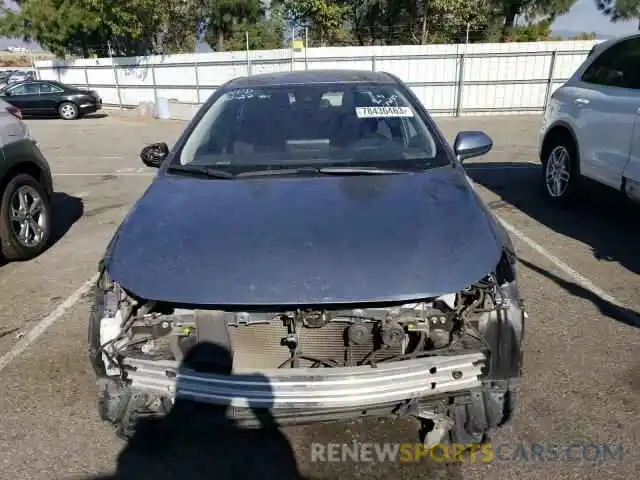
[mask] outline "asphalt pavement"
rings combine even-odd
[[[79,121],[31,120],[27,123],[53,168],[55,187],[55,244],[33,261],[0,265],[0,412],[0,479],[78,479],[117,478],[156,479],[225,478],[223,471],[237,478],[377,479],[406,478],[631,479],[640,471],[640,319],[640,268],[638,207],[595,185],[581,204],[570,210],[553,209],[542,201],[537,142],[539,116],[441,118],[438,122],[451,141],[459,129],[485,130],[496,142],[491,154],[468,162],[468,171],[482,197],[510,230],[520,258],[519,278],[529,311],[525,342],[525,364],[519,413],[491,439],[494,446],[503,445],[501,456],[491,462],[469,459],[449,464],[430,457],[419,462],[312,462],[311,444],[369,442],[377,444],[415,442],[417,427],[412,420],[351,422],[284,429],[280,434],[229,428],[189,435],[169,425],[125,444],[97,416],[94,378],[87,360],[87,288],[114,229],[150,183],[153,172],[141,164],[137,154],[144,145],[156,141],[174,142],[184,126],[182,122],[144,119],[128,113],[90,116]],[[561,453],[553,459],[549,445],[556,445]],[[532,444],[542,450],[532,456]],[[606,450],[619,452],[607,459]],[[571,459],[562,454],[572,447]]]

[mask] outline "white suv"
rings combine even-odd
[[[543,181],[547,198],[558,203],[574,198],[584,177],[616,189],[635,200],[640,200],[640,33],[597,44],[588,57],[569,80],[553,93],[544,116],[540,140],[540,156],[543,166]]]

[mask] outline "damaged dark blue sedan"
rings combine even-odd
[[[420,420],[422,441],[430,445],[446,440],[466,444],[484,442],[489,432],[508,421],[517,405],[525,312],[516,281],[515,254],[508,236],[475,192],[461,162],[489,152],[493,142],[482,132],[460,132],[452,148],[418,99],[398,78],[386,73],[339,70],[266,74],[232,80],[217,90],[200,110],[171,149],[164,142],[146,146],[140,155],[145,165],[158,168],[157,176],[117,230],[103,258],[89,328],[90,359],[98,377],[101,417],[117,426],[120,436],[131,436],[141,417],[163,417],[182,400],[226,406],[226,415],[241,425],[274,425],[352,419],[364,416],[410,415]]]

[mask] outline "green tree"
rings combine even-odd
[[[465,40],[468,25],[470,32],[470,40],[478,40],[488,22],[490,10],[488,0],[366,0],[362,2],[355,2],[351,15],[355,35],[361,44],[415,44],[457,42]]]
[[[203,16],[206,23],[206,29],[205,38],[208,44],[215,48],[216,51],[222,51],[229,50],[232,45],[226,44],[238,35],[238,25],[249,25],[257,23],[264,19],[265,9],[260,0],[202,0]]]
[[[163,2],[155,0],[128,0],[124,2],[117,0],[21,0],[19,12],[5,9],[0,20],[0,34],[34,40],[58,56],[71,55],[107,55],[107,43],[111,43],[113,54],[119,56],[161,53],[172,53],[194,44],[197,27],[200,23],[196,12],[198,2],[194,0],[174,0]]]
[[[578,34],[571,37],[570,40],[596,40],[598,35],[594,32],[584,32]]]
[[[528,42],[545,41],[551,39],[551,24],[548,20],[544,20],[537,23],[524,26],[517,26],[507,29],[504,41],[511,42]]]
[[[160,32],[157,36],[157,46],[156,50],[160,50],[164,54],[183,53],[187,51],[194,51],[203,29],[204,22],[202,9],[200,0],[172,0],[170,1],[160,2],[160,7],[164,12]]]
[[[595,0],[596,6],[602,13],[610,18],[612,22],[636,19],[640,18],[640,0]]]
[[[468,31],[470,41],[483,40],[490,16],[489,6],[486,0],[427,0],[420,11],[421,22],[420,37],[420,43],[460,43],[466,41],[466,36]]]
[[[393,45],[411,43],[416,43],[415,34],[417,25],[418,3],[413,0],[364,0],[360,2],[354,2],[351,11],[351,19],[355,35],[361,45]]]
[[[248,46],[250,50],[261,50],[278,49],[283,47],[285,24],[282,9],[278,8],[273,8],[269,13],[257,22],[250,23],[242,22],[234,25],[232,34],[225,43],[225,47],[229,50],[245,50],[247,47],[247,35],[248,37]]]
[[[521,34],[528,38],[537,32],[541,35],[537,40],[546,40],[544,24],[551,25],[557,16],[567,13],[577,0],[487,0],[490,14],[489,31],[487,35],[487,40],[494,41],[509,41]],[[524,19],[525,25],[516,24]]]
[[[313,40],[323,46],[329,44],[340,35],[344,28],[348,17],[349,10],[348,5],[343,2],[327,0],[283,0],[280,2],[283,7],[286,19],[297,28],[307,28],[309,34]]]

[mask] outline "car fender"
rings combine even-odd
[[[555,133],[559,127],[567,131],[570,135],[578,150],[578,152],[580,155],[578,138],[576,134],[575,129],[571,123],[564,119],[557,119],[550,124],[544,131],[539,143],[539,159],[543,162],[543,153],[545,145],[550,136]]]

